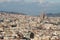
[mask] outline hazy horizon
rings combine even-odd
[[[37,15],[41,13],[41,12],[52,13],[60,13],[60,0],[0,0],[0,11],[4,11],[15,12],[24,13],[30,15]]]

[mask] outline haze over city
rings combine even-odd
[[[0,40],[60,40],[60,0],[0,0]]]
[[[42,11],[48,13],[60,13],[60,0],[0,0],[0,11],[2,11],[15,12],[24,13],[30,15],[39,15]]]

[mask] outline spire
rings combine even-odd
[[[47,19],[46,13],[45,12],[41,12],[40,14],[40,18],[43,19]]]

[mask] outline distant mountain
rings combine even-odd
[[[47,13],[46,15],[49,17],[60,17],[60,13]]]
[[[60,17],[60,13],[47,13],[45,14],[49,17]],[[0,11],[0,13],[5,14],[3,13],[12,14],[17,14],[20,15],[18,14],[23,15],[27,15],[27,14],[15,12],[10,12],[4,11]],[[36,16],[37,16],[37,15],[36,14]]]
[[[14,14],[18,14],[25,15],[27,14],[21,13],[13,12],[1,11],[0,12],[0,13],[5,14],[3,13]]]

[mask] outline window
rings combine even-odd
[[[11,25],[11,27],[16,27],[18,25]]]
[[[33,39],[34,37],[34,33],[31,32],[30,37],[31,38]]]

